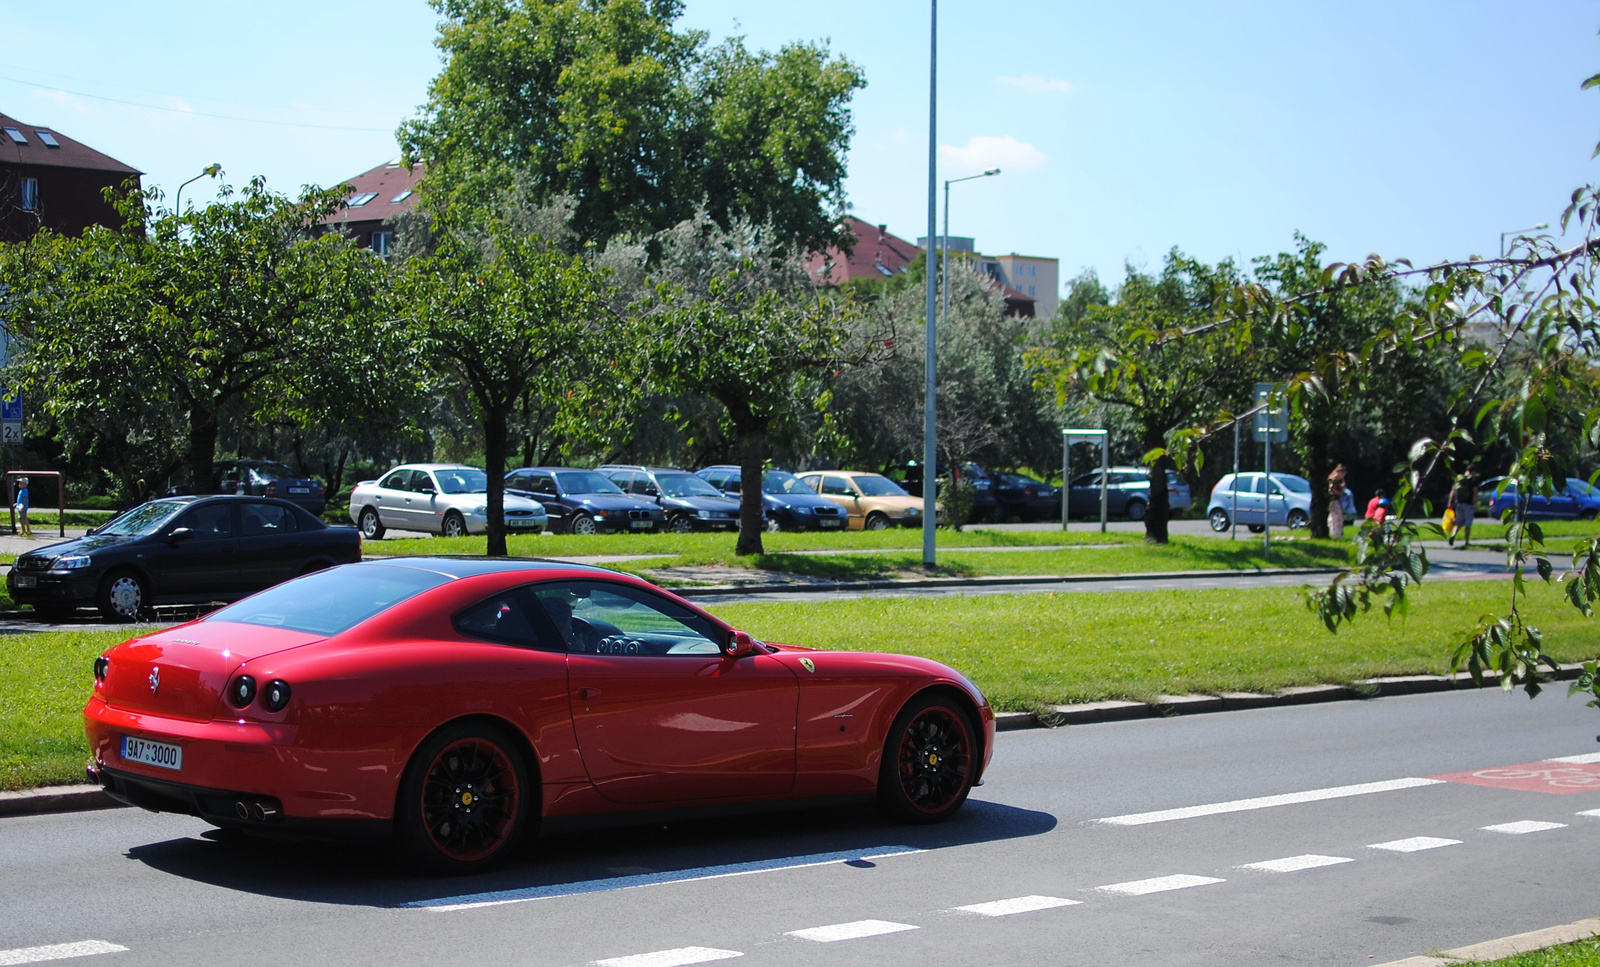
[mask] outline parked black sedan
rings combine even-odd
[[[842,508],[817,494],[794,474],[779,470],[768,470],[763,473],[762,493],[763,507],[767,530],[843,530],[847,528],[847,517]],[[742,469],[736,466],[718,465],[699,470],[696,474],[718,490],[735,499],[740,495],[742,487]]]
[[[214,461],[213,468],[216,479],[216,494],[263,496],[284,499],[303,507],[314,515],[321,515],[327,505],[324,485],[314,478],[296,471],[281,462],[256,459],[226,459]],[[162,496],[190,495],[195,489],[185,480],[169,488]]]
[[[739,524],[739,502],[726,496],[700,477],[678,468],[653,467],[634,465],[604,465],[598,469],[627,493],[658,504],[667,513],[667,529],[681,534],[696,530],[735,530]]]
[[[83,606],[95,606],[108,620],[127,621],[141,617],[152,605],[233,601],[297,575],[362,559],[360,537],[354,528],[328,525],[301,507],[283,500],[237,496],[181,496],[158,499],[132,508],[83,537],[20,554],[7,577],[7,590],[14,603],[29,605],[43,618],[60,618]]]
[[[505,492],[537,500],[546,510],[551,531],[578,534],[589,534],[606,531],[652,532],[666,528],[666,512],[653,502],[625,493],[604,474],[598,471],[563,467],[529,467],[513,470],[505,475]]]

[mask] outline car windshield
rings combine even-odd
[[[247,465],[252,472],[266,480],[276,480],[294,478],[302,476],[285,464],[274,462],[255,462]]]
[[[99,529],[95,533],[117,536],[146,536],[157,532],[178,513],[188,506],[190,502],[157,500],[132,508]]]
[[[410,567],[364,564],[333,568],[289,581],[214,612],[201,619],[283,628],[329,636],[338,634],[410,597],[451,580],[447,575]]]
[[[434,475],[438,481],[443,494],[487,493],[487,477],[486,472],[470,468],[453,469],[435,470]]]
[[[693,497],[724,497],[722,493],[701,478],[688,473],[657,473],[656,478],[660,491],[667,496],[678,498]]]
[[[815,491],[807,484],[792,474],[782,471],[769,471],[764,474],[763,481],[763,492],[769,494],[814,495]]]
[[[1305,480],[1295,476],[1273,474],[1273,478],[1283,489],[1296,493],[1310,493],[1309,483]]]
[[[1580,478],[1568,478],[1568,484],[1570,492],[1575,495],[1589,497],[1600,496],[1600,490],[1589,484],[1587,481]]]
[[[563,492],[574,494],[620,494],[624,493],[616,484],[602,474],[591,471],[558,472],[556,476]]]
[[[879,475],[858,475],[851,478],[863,496],[909,496],[907,492],[892,481]]]

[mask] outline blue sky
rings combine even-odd
[[[946,1],[941,5],[941,179],[999,166],[1003,175],[954,188],[951,233],[975,236],[982,251],[1059,257],[1065,279],[1088,267],[1114,281],[1127,263],[1154,268],[1173,245],[1207,261],[1271,253],[1290,247],[1296,230],[1329,244],[1331,257],[1354,260],[1370,252],[1425,261],[1496,250],[1500,232],[1556,220],[1572,189],[1600,177],[1590,154],[1600,137],[1600,92],[1579,92],[1582,79],[1600,70],[1600,5],[1582,0],[1347,2],[1339,5],[1223,0],[1201,5],[1130,0],[1112,4],[1040,0],[982,3]],[[97,0],[42,5],[0,0],[8,40],[0,71],[0,111],[62,131],[148,173],[146,181],[168,189],[217,160],[236,184],[258,173],[279,190],[336,182],[393,157],[395,124],[416,110],[438,65],[432,11],[420,0],[277,0],[270,4],[220,4],[167,0],[128,6]],[[770,48],[794,39],[822,39],[864,67],[870,85],[857,96],[848,188],[856,215],[913,239],[926,229],[927,3],[821,4],[688,0],[684,24]],[[185,189],[185,200],[210,198],[209,181]]]

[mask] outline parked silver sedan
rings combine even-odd
[[[367,540],[380,540],[388,529],[430,532],[450,537],[487,532],[487,474],[482,470],[463,464],[402,464],[375,481],[362,481],[351,490],[348,514]],[[545,507],[536,500],[507,493],[504,497],[504,517],[507,533],[542,533],[549,523]]]

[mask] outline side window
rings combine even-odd
[[[529,489],[536,493],[554,495],[558,493],[553,476],[545,473],[533,473],[528,476],[529,482]]]
[[[562,637],[568,651],[589,654],[656,656],[700,655],[711,656],[720,654],[720,629],[693,611],[642,589],[603,582],[574,582],[533,587],[533,593]]]
[[[527,490],[531,489],[531,475],[527,474],[514,474],[506,480],[505,487],[509,489]]]
[[[410,489],[411,470],[398,470],[392,472],[380,480],[378,486],[387,489],[405,491]]]
[[[176,527],[187,527],[193,532],[195,540],[211,540],[233,537],[232,514],[233,504],[224,502],[208,504],[193,508],[182,515],[176,522]]]
[[[420,493],[431,492],[437,493],[439,489],[431,476],[425,471],[412,471],[412,477],[409,490]]]
[[[825,476],[821,478],[820,493],[829,495],[850,496],[852,492],[843,477]]]
[[[284,534],[298,530],[298,523],[292,511],[281,505],[251,502],[243,505],[241,509],[241,535],[247,537],[252,537]]]
[[[726,490],[726,476],[720,472],[714,472],[705,475],[704,479],[713,487],[719,490]]]
[[[458,612],[453,619],[453,626],[463,635],[499,643],[550,650],[563,650],[561,644],[544,638],[539,632],[540,623],[534,619],[526,590],[519,588],[491,596]]]

